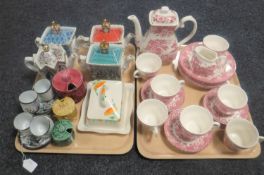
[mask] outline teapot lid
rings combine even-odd
[[[149,15],[149,19],[150,25],[155,26],[177,26],[179,21],[178,14],[177,15],[176,11],[169,9],[169,7],[167,6],[163,6],[159,9],[150,11]]]

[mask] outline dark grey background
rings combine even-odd
[[[31,88],[35,74],[26,68],[23,62],[25,56],[29,56],[37,51],[34,41],[35,37],[40,36],[44,29],[54,19],[66,26],[78,26],[77,34],[89,35],[92,25],[100,23],[102,19],[106,17],[110,19],[112,23],[124,24],[126,28],[126,33],[134,31],[133,24],[126,19],[128,15],[135,14],[139,17],[144,33],[148,27],[148,12],[152,9],[156,9],[163,5],[167,5],[178,12],[179,16],[193,15],[198,23],[198,31],[192,41],[198,41],[208,34],[218,34],[224,36],[231,44],[230,50],[236,59],[238,66],[237,70],[243,88],[248,92],[250,109],[255,123],[261,134],[264,134],[264,110],[263,106],[264,78],[263,74],[264,62],[264,35],[264,21],[263,16],[264,4],[263,0],[254,1],[236,0],[185,0],[157,1],[129,0],[103,1],[74,0],[64,1],[47,0],[43,1],[31,0],[24,1],[20,0],[0,0],[0,83],[1,87],[0,104],[0,174],[23,174],[27,172],[21,168],[21,155],[15,150],[14,143],[15,134],[12,123],[14,117],[21,111],[18,101],[18,95],[23,91]],[[37,161],[39,165],[34,174],[248,174],[263,174],[264,168],[264,157],[262,153],[257,159],[251,160],[159,160],[154,161],[140,157],[135,145],[132,150],[127,154],[119,156],[70,155],[42,154],[26,154],[34,160]],[[178,35],[180,39],[184,33],[179,31]],[[191,25],[186,25],[189,30]]]

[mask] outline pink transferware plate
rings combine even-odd
[[[194,153],[199,152],[206,148],[210,143],[212,139],[213,134],[210,132],[191,141],[186,141],[181,138],[179,133],[181,132],[180,127],[179,118],[180,114],[180,110],[174,110],[169,115],[169,117],[166,121],[164,125],[164,130],[167,140],[176,148],[180,150],[185,152]]]
[[[193,52],[194,48],[203,44],[200,42],[193,42],[195,43],[190,44],[183,48],[183,49],[181,52],[179,60],[179,67],[183,68],[182,69],[182,73],[184,73],[193,80],[201,84],[205,84],[209,86],[216,86],[214,85],[223,83],[229,79],[233,76],[236,70],[236,63],[233,57],[230,52],[226,51],[227,62],[225,66],[225,72],[217,74],[218,75],[213,75],[205,77],[206,76],[199,75],[195,73],[191,70],[190,61],[193,55]]]
[[[182,87],[181,89],[175,97],[171,100],[169,101],[171,102],[166,103],[167,106],[169,111],[176,110],[174,109],[179,109],[184,102],[185,97],[184,90]],[[150,85],[151,79],[149,80],[147,80],[143,85],[141,89],[140,96],[141,94],[141,99],[143,100],[147,99],[152,98],[152,94]]]
[[[183,70],[180,65],[178,68],[178,70],[184,80],[190,83],[196,87],[204,89],[212,89],[220,86],[225,83],[225,82],[217,84],[213,84],[215,85],[211,84],[209,86],[209,84],[197,82],[197,80],[193,79],[190,77],[189,78],[185,72],[184,74],[184,70]]]
[[[215,105],[217,90],[218,89],[212,89],[206,94],[205,95],[203,99],[203,106],[209,110],[212,114],[214,118],[214,120],[222,124],[222,125],[226,125],[231,119],[237,118],[241,118],[248,119],[249,115],[249,110],[248,105],[242,109],[236,112],[235,113],[235,114],[231,116],[227,116],[222,114],[218,112],[214,109]]]

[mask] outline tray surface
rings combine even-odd
[[[238,153],[235,153],[226,148],[223,142],[224,130],[218,129],[213,129],[213,140],[205,149],[200,152],[194,154],[186,153],[180,151],[173,147],[167,140],[162,126],[161,131],[157,136],[152,135],[151,131],[145,127],[137,120],[137,135],[136,140],[139,153],[143,156],[150,159],[249,159],[258,157],[261,152],[261,148],[259,143],[254,149],[242,151]],[[185,95],[185,101],[182,107],[185,107],[192,104],[197,104],[201,105],[201,101],[204,94],[206,94],[207,90],[198,89],[193,86],[187,82],[184,87]],[[165,73],[170,74],[175,76],[179,79],[183,79],[179,73],[173,69],[173,65],[169,64],[162,67],[159,73]],[[140,90],[144,83],[144,81],[137,80],[136,83],[137,91],[136,89],[137,105],[140,101]],[[228,81],[233,84],[240,85],[237,75],[236,74]],[[251,116],[249,116],[249,117],[251,121]]]
[[[18,151],[28,152],[35,153],[53,153],[58,154],[56,153],[65,154],[113,154],[111,155],[120,154],[124,154],[130,151],[133,145],[134,137],[134,129],[130,130],[129,134],[125,135],[115,134],[103,134],[88,132],[80,132],[76,129],[78,124],[83,100],[76,104],[78,113],[77,114],[78,117],[73,121],[74,130],[75,134],[75,139],[70,145],[61,147],[50,144],[43,148],[36,150],[30,150],[22,147],[17,136],[15,140],[15,146]],[[128,69],[122,73],[122,80],[125,82],[133,82],[132,74],[131,74],[134,70],[134,64],[129,64]],[[129,44],[126,48],[125,55],[135,55],[135,49],[133,45]],[[81,70],[84,74],[84,79],[85,77],[86,83],[89,79],[89,75],[86,71],[82,70],[78,63],[77,64],[77,58],[75,63],[74,68]],[[131,123],[131,128],[134,128],[134,116],[132,112]],[[36,79],[40,79],[38,75]]]

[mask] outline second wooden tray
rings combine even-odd
[[[234,153],[224,146],[223,141],[224,130],[219,129],[215,129],[213,133],[213,139],[211,143],[202,151],[194,154],[185,153],[180,151],[174,148],[167,140],[162,127],[160,134],[156,136],[152,136],[152,134],[137,120],[137,147],[140,154],[145,157],[151,159],[245,159],[256,158],[261,152],[261,148],[259,143],[253,150],[248,150],[238,153]],[[208,91],[204,90],[200,90],[187,83],[184,88],[185,92],[185,101],[182,107],[184,107],[193,104],[200,104],[203,95]],[[182,78],[179,73],[173,69],[173,65],[168,65],[162,67],[159,73],[163,73],[170,74],[175,76],[179,79],[183,79]],[[136,83],[137,91],[137,105],[140,101],[140,89],[144,82],[138,80]],[[233,84],[240,85],[237,75],[235,74],[229,81]]]

